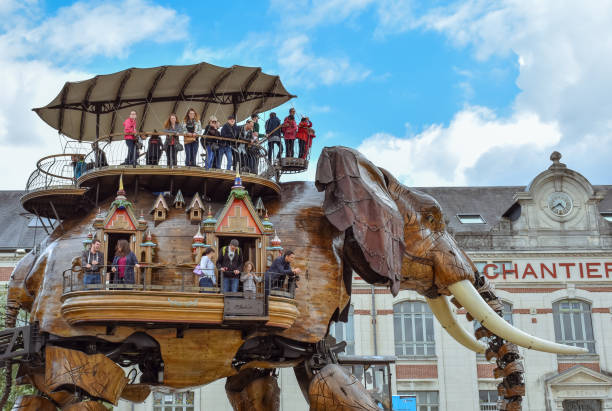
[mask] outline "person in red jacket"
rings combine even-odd
[[[306,145],[304,159],[306,159],[312,145],[312,140],[316,137],[315,132],[316,131],[312,128],[309,128],[308,131],[308,140]]]
[[[125,137],[124,135],[124,139],[127,145],[128,149],[128,153],[126,158],[124,164],[130,165],[134,165],[136,161],[136,138],[135,134],[137,130],[136,129],[136,118],[137,116],[136,111],[131,111],[129,117],[123,122]]]
[[[291,108],[289,112],[289,115],[285,118],[281,127],[285,141],[286,151],[286,157],[294,157],[294,140],[295,140],[298,128],[295,119],[295,109]]]
[[[308,117],[303,117],[300,122],[298,126],[297,138],[299,143],[299,153],[298,157],[305,159],[307,152],[306,148],[309,138],[309,130],[312,126],[312,123],[310,122]]]

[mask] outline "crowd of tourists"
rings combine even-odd
[[[213,168],[221,169],[225,158],[225,168],[256,173],[259,160],[262,155],[261,147],[267,141],[267,158],[270,163],[282,157],[284,152],[286,157],[307,159],[315,132],[309,118],[304,116],[297,123],[295,109],[291,108],[283,122],[273,111],[265,123],[265,133],[260,131],[259,114],[252,114],[243,125],[237,125],[235,115],[229,115],[222,126],[215,115],[210,116],[204,126],[200,120],[196,111],[191,107],[181,121],[173,112],[164,123],[162,132],[143,134],[137,130],[137,114],[134,110],[124,122],[124,137],[128,151],[123,165],[136,165],[141,154],[140,150],[144,150],[144,141],[148,140],[145,156],[147,165],[158,165],[164,152],[169,168],[178,165],[177,153],[184,150],[185,154],[184,166],[196,166],[198,151],[201,146],[205,157],[203,166],[207,169]],[[108,164],[105,154],[96,144],[94,148],[95,165]],[[80,166],[75,165],[75,173],[80,172]],[[298,145],[294,147],[297,139]]]
[[[219,281],[222,292],[238,292],[241,287],[244,298],[249,299],[257,298],[257,284],[264,283],[264,291],[266,295],[271,290],[285,290],[294,293],[298,276],[301,272],[299,268],[291,268],[295,255],[293,251],[287,250],[276,258],[265,273],[255,273],[255,263],[245,260],[237,239],[232,239],[228,245],[221,247],[218,259],[214,248],[208,247],[204,252],[193,272],[199,279],[198,284],[205,292],[214,292]],[[101,283],[106,282],[106,274],[110,275],[108,281],[111,288],[120,284],[128,288],[135,283],[135,270],[140,267],[137,257],[131,250],[127,240],[121,238],[116,244],[112,262],[109,267],[104,265],[104,253],[100,250],[101,244],[100,239],[94,239],[88,249],[83,251],[81,257],[81,264],[83,268],[83,283],[90,288],[98,288]]]

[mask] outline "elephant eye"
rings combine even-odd
[[[433,224],[435,219],[434,220],[434,216],[432,214],[428,214],[426,217],[426,219],[428,222]]]

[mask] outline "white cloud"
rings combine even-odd
[[[332,58],[317,56],[310,50],[308,35],[302,34],[289,37],[283,40],[278,50],[278,63],[281,74],[288,84],[294,84],[299,83],[306,87],[312,87],[318,84],[330,85],[339,83],[344,84],[362,81],[370,75],[371,71],[358,64],[351,62],[347,57],[337,56]]]
[[[292,27],[298,28],[301,31],[314,28],[323,24],[328,25],[339,24],[362,13],[371,5],[376,2],[373,0],[301,0],[297,1],[271,0],[270,10],[279,13],[283,22],[283,28]]]
[[[543,122],[533,113],[518,113],[507,119],[499,118],[489,109],[476,106],[469,106],[456,114],[448,126],[432,125],[417,135],[405,137],[399,137],[384,133],[378,133],[363,141],[358,149],[377,165],[387,169],[407,184],[422,186],[465,185],[469,183],[469,176],[475,171],[475,167],[480,166],[478,172],[486,172],[487,164],[478,163],[487,153],[494,152],[531,151],[544,152],[549,151],[559,142],[560,132],[556,124]]]
[[[186,16],[178,15],[175,10],[152,4],[145,0],[124,0],[100,3],[94,2],[77,2],[68,7],[60,8],[55,16],[46,19],[38,23],[17,19],[18,25],[0,37],[5,56],[39,58],[43,56],[52,57],[55,61],[62,60],[74,61],[79,58],[90,58],[94,56],[117,57],[126,57],[132,45],[144,41],[163,43],[179,40],[186,37],[186,26],[189,20]]]
[[[609,73],[612,69],[612,38],[608,34],[612,25],[612,3],[593,0],[578,2],[564,2],[562,6],[555,0],[528,1],[524,0],[469,0],[417,14],[411,1],[389,1],[391,12],[386,14],[379,10],[379,26],[377,31],[386,35],[417,29],[435,31],[445,35],[452,44],[473,52],[476,59],[485,61],[493,56],[511,57],[515,54],[519,73],[516,83],[521,90],[513,104],[513,114],[504,121],[511,122],[521,113],[529,113],[544,124],[557,124],[562,139],[555,148],[573,157],[569,165],[578,170],[589,170],[591,178],[607,182],[608,157],[612,156],[612,145],[602,143],[611,141],[612,123],[609,119],[612,111],[612,78]],[[503,151],[505,156],[517,159],[515,172],[529,168],[530,164],[518,159],[527,155],[521,145]],[[587,141],[598,143],[596,153],[588,146]],[[479,177],[468,173],[470,183]],[[466,141],[471,141],[471,136],[466,135]]]

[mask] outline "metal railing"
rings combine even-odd
[[[129,290],[133,291],[221,293],[232,296],[247,296],[244,292],[244,286],[238,275],[238,292],[223,289],[224,275],[222,271],[215,270],[215,280],[212,287],[196,285],[196,280],[203,278],[193,273],[193,267],[160,265],[147,265],[142,263],[138,266],[126,266],[126,270],[133,271],[133,277],[125,273],[123,279],[119,278],[117,267],[110,265],[99,266],[98,270],[92,271],[80,266],[75,266],[64,271],[62,275],[62,286],[63,294],[80,291],[90,291],[97,290],[114,291]],[[285,276],[269,272],[254,272],[252,273],[262,280],[255,282],[256,288],[255,296],[272,295],[293,299],[295,295],[295,290],[299,276]],[[173,284],[156,284],[146,273],[147,268],[151,270],[153,275],[154,270],[174,270]]]

